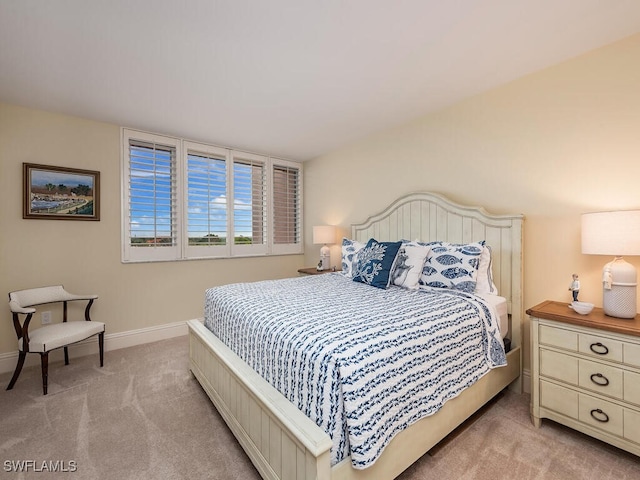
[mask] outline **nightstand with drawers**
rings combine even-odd
[[[621,319],[605,316],[602,309],[596,308],[588,315],[580,315],[569,308],[567,303],[546,301],[528,310],[531,328],[531,376],[532,380],[531,415],[534,425],[539,428],[542,418],[547,418],[626,450],[640,456],[640,316],[630,319]]]

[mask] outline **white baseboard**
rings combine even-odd
[[[188,334],[186,320],[158,326],[105,335],[105,351],[111,351],[166,339]],[[70,361],[75,357],[90,355],[98,355],[97,336],[70,346],[69,351]],[[18,357],[18,351],[0,354],[0,373],[13,372],[16,366]],[[63,348],[50,352],[49,359],[50,363],[64,360]],[[29,354],[26,359],[24,367],[40,365],[40,356],[35,354]]]

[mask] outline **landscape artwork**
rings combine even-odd
[[[23,218],[36,219],[93,220],[99,220],[99,172],[62,167],[23,163],[24,193]]]

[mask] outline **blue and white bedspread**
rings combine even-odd
[[[206,290],[205,325],[258,373],[329,434],[333,441],[331,453],[332,465],[350,455],[354,468],[363,469],[372,464],[395,435],[421,418],[437,412],[446,401],[458,395],[493,368],[507,363],[497,321],[487,303],[474,295],[442,289],[410,290],[394,287],[384,290],[352,281],[338,273],[278,280],[227,285]]]

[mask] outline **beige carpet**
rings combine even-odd
[[[99,369],[97,356],[72,358],[69,367],[57,362],[50,365],[49,395],[42,396],[39,368],[25,368],[13,391],[5,392],[11,374],[0,375],[0,478],[157,479],[255,479],[259,476],[188,369],[188,348],[186,336],[137,347],[106,352],[104,368]],[[400,479],[595,479],[640,479],[640,458],[548,421],[536,430],[529,421],[528,407],[529,397],[505,392],[458,431],[403,473]],[[68,469],[73,460],[77,472],[55,473],[35,472],[33,465],[42,470],[42,462],[57,462]],[[32,461],[29,473],[6,472],[7,467],[21,461]]]

